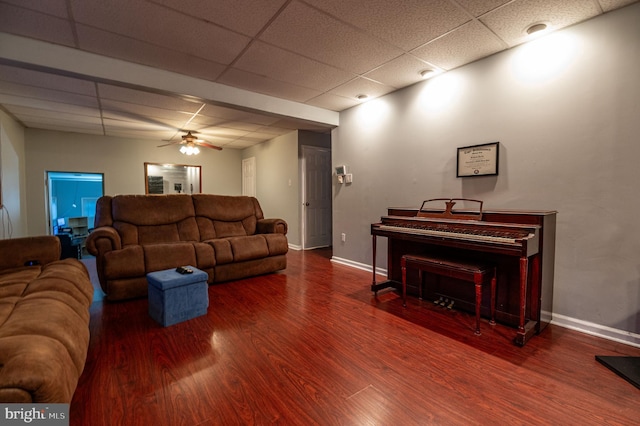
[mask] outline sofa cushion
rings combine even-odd
[[[206,241],[213,246],[216,259],[216,265],[218,265],[249,260],[265,258],[269,256],[269,249],[266,241],[262,235],[231,237]]]
[[[192,243],[186,242],[181,243],[149,244],[142,246],[144,253],[144,264],[146,273],[187,265],[197,265],[195,249]]]
[[[226,196],[206,194],[192,194],[197,223],[202,241],[210,240],[216,238],[221,238],[252,235],[256,234],[256,225],[258,220],[263,219],[263,214],[255,197],[239,196]]]
[[[116,196],[111,199],[113,226],[121,236],[123,246],[141,244],[150,244],[183,241],[200,241],[200,234],[196,223],[193,203],[190,195],[180,194],[171,194],[160,196],[124,195]]]

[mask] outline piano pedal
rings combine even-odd
[[[447,309],[451,310],[453,307],[454,303],[453,299],[447,306]]]
[[[440,304],[440,306],[445,307],[447,304],[449,300],[448,298],[446,299],[441,299]]]
[[[441,297],[438,299],[433,301],[434,304],[436,305],[440,305],[443,301],[443,297]]]

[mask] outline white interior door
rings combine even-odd
[[[250,157],[242,160],[242,193],[243,195],[256,197],[256,157]]]
[[[303,224],[304,228],[303,237],[303,250],[330,246],[332,242],[331,183],[331,151],[325,148],[302,146],[302,152],[303,204]]]

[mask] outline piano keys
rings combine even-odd
[[[496,319],[500,322],[518,328],[513,342],[522,347],[533,335],[542,331],[551,320],[555,245],[556,211],[528,211],[502,210],[484,211],[476,216],[473,212],[452,214],[451,207],[455,202],[450,199],[446,211],[426,211],[422,208],[389,208],[387,216],[381,217],[381,221],[371,225],[373,248],[373,282],[370,289],[375,292],[384,288],[401,286],[401,274],[400,259],[405,254],[435,254],[470,260],[489,261],[498,266],[498,279]],[[437,285],[429,285],[431,301],[442,297],[454,301],[456,306],[474,312],[474,298],[467,286],[462,286],[443,276]],[[376,283],[376,242],[378,236],[387,238],[387,282]],[[489,301],[483,299],[483,312],[488,313]],[[416,279],[414,275],[413,286],[415,291]]]

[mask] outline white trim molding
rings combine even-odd
[[[552,324],[602,338],[637,347],[640,347],[640,334],[614,328],[577,319],[554,313],[551,323]]]

